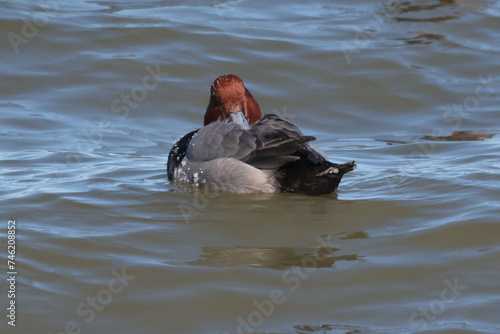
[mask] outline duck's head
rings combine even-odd
[[[253,124],[261,118],[261,112],[259,106],[240,78],[231,74],[226,74],[215,79],[211,87],[210,101],[205,114],[204,121],[204,126],[220,119],[232,121],[244,125]]]

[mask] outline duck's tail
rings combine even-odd
[[[289,163],[282,167],[276,176],[281,185],[281,191],[286,192],[295,192],[310,195],[321,195],[334,192],[337,188],[344,174],[356,169],[356,165],[354,161],[341,164],[336,164],[325,160],[321,163],[314,163],[306,159],[301,159],[296,161]]]
[[[355,169],[356,169],[357,165],[356,165],[355,161],[350,161],[352,162],[349,162],[341,164],[334,164],[336,169],[338,170],[338,174],[343,175]]]

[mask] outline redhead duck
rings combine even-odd
[[[320,195],[330,193],[336,190],[344,174],[356,168],[354,161],[341,164],[330,163],[321,151],[310,144],[315,138],[311,136],[305,136],[290,119],[271,114],[265,115],[262,119],[259,105],[239,77],[229,74],[217,78],[211,86],[210,101],[204,117],[204,127],[186,134],[176,142],[170,152],[167,165],[168,179],[172,181],[180,181],[206,189],[238,193],[258,193],[293,192],[311,195]]]

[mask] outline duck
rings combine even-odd
[[[260,106],[238,76],[231,74],[226,74],[215,79],[211,86],[209,103],[204,116],[204,127],[188,133],[176,141],[168,155],[167,168],[168,180],[174,183],[186,183],[202,189],[235,193],[296,193],[315,196],[333,193],[338,187],[343,175],[355,169],[356,165],[354,161],[338,164],[330,162],[322,151],[310,144],[317,138],[309,135],[304,135],[290,119],[274,114],[261,115]]]

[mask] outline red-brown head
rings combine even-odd
[[[261,112],[259,106],[240,78],[234,75],[229,74],[218,77],[211,86],[210,101],[205,114],[204,121],[204,126],[220,119],[224,120],[228,118],[230,113],[236,114],[240,111],[242,111],[249,124],[255,123],[257,121],[261,118]]]

